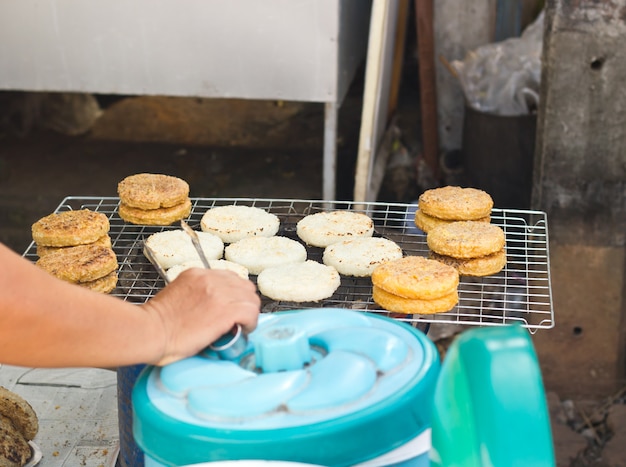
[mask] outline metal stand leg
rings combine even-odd
[[[336,102],[325,102],[324,129],[323,164],[323,200],[334,200],[336,195],[336,184],[337,148],[336,143],[338,107]]]

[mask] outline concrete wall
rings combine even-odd
[[[624,362],[626,304],[624,300],[626,260],[626,63],[626,0],[584,1],[551,0],[547,3],[542,82],[541,107],[539,115],[534,177],[533,206],[548,213],[550,236],[552,279],[556,329],[535,335],[535,339],[547,386],[558,391],[561,396],[605,396],[626,383]]]

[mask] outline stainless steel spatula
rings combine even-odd
[[[237,323],[230,331],[222,336],[209,346],[213,350],[217,353],[219,357],[225,360],[233,360],[239,357],[247,349],[247,337],[243,331],[242,327]],[[181,220],[181,227],[190,237],[193,245],[206,269],[211,269],[209,262],[205,255],[196,232],[183,220]]]

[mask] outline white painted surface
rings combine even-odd
[[[359,202],[370,202],[376,200],[378,188],[371,185],[373,169],[376,161],[377,151],[382,140],[387,126],[387,112],[389,103],[393,55],[399,8],[399,0],[374,0],[372,7],[372,18],[370,23],[369,44],[368,49],[360,133],[355,178],[355,185],[353,199]]]
[[[337,111],[367,50],[371,0],[12,0],[0,0],[0,90],[48,91],[135,95],[155,95],[326,102],[323,199],[334,199],[336,179],[336,125]]]
[[[356,67],[365,55],[369,17],[369,2],[353,0],[20,0],[0,0],[0,89],[91,92],[123,94],[157,94],[179,96],[255,98],[324,102],[341,100]]]

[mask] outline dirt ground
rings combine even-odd
[[[0,104],[10,101],[17,105],[0,107],[0,240],[20,254],[30,245],[30,226],[37,219],[53,211],[66,196],[116,196],[117,182],[131,173],[158,172],[179,176],[190,183],[192,197],[236,197],[320,199],[322,195],[323,108],[320,104],[296,103],[186,100],[154,97],[129,97],[96,96],[103,112],[88,132],[78,135],[63,134],[53,130],[41,120],[28,115],[23,94],[0,93]],[[549,394],[555,448],[559,466],[619,466],[626,457],[620,447],[626,446],[626,426],[622,393],[597,401],[562,400],[547,387]],[[415,75],[409,71],[402,87],[398,119],[405,155],[394,169],[389,170],[379,197],[383,201],[410,202],[426,187],[417,177],[415,168],[420,150],[419,103]],[[341,107],[339,118],[337,199],[351,199],[360,121],[362,82],[357,78]],[[449,180],[458,180],[459,173],[449,173]],[[212,137],[220,144],[209,144]]]

